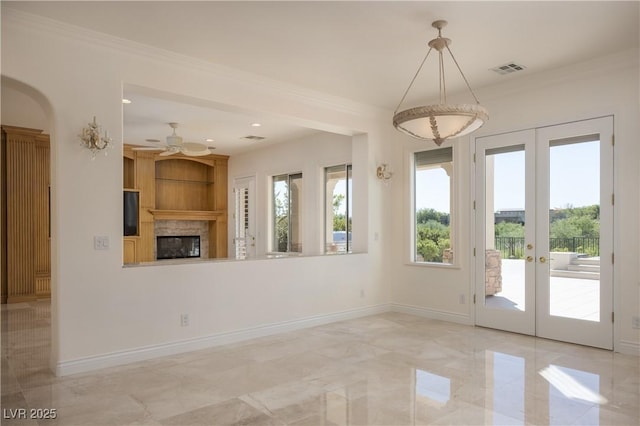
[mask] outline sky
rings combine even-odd
[[[555,146],[550,149],[550,208],[563,208],[569,205],[577,207],[599,204],[599,160],[599,142],[592,142]],[[524,164],[524,151],[495,154],[495,211],[506,209],[524,209],[524,189],[525,185]],[[433,208],[439,211],[449,213],[449,184],[447,174],[441,169],[433,169],[425,171],[419,171],[416,175],[416,209]]]

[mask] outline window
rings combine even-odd
[[[352,253],[352,165],[340,165],[331,167],[325,168],[325,253]]]
[[[451,206],[453,190],[453,162],[452,147],[414,153],[414,228],[413,261],[449,264],[453,264],[453,257],[451,211]]]
[[[296,174],[286,174],[273,177],[273,217],[272,228],[273,232],[272,251],[277,252],[302,252],[302,202],[301,198],[302,190],[302,173]]]

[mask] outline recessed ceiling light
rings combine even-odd
[[[256,122],[257,123],[252,123],[251,126],[254,127],[261,127],[261,124]]]
[[[214,139],[210,138],[205,139],[206,142],[214,142]]]
[[[159,139],[145,139],[146,142],[158,143],[161,142]]]
[[[124,98],[122,100],[123,105],[124,104],[131,104],[132,102],[131,100]]]

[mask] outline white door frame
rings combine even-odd
[[[537,336],[608,349],[613,349],[613,265],[612,261],[613,249],[613,195],[614,191],[613,178],[613,117],[610,116],[576,122],[546,127],[538,129],[536,141],[537,149],[536,158],[539,165],[537,178],[538,186],[537,203],[538,217],[546,220],[539,220],[536,224],[538,240],[545,240],[548,248],[549,224],[547,219],[550,208],[548,190],[550,184],[549,177],[549,168],[550,142],[588,135],[599,135],[600,145],[600,235],[599,239],[600,267],[599,289],[600,317],[599,321],[589,321],[550,315],[550,303],[549,262],[540,262],[541,255],[549,259],[549,251],[537,250],[536,275],[537,279],[536,294],[537,307],[536,324]]]
[[[234,204],[233,216],[234,226],[233,245],[235,258],[255,258],[257,254],[256,247],[256,237],[257,233],[256,224],[256,180],[255,176],[247,176],[249,177],[234,178],[233,184]],[[238,203],[243,201],[239,199],[241,192],[246,190],[244,201],[247,203],[247,208],[240,212]],[[238,223],[241,219],[244,223],[242,224]],[[245,255],[240,255],[241,251]]]
[[[493,136],[477,137],[472,148],[475,152],[475,168],[472,178],[474,182],[476,208],[473,229],[476,251],[474,259],[473,288],[475,295],[475,324],[483,326],[608,349],[613,349],[614,330],[613,323],[614,292],[613,269],[613,193],[614,189],[613,116],[598,118]],[[549,306],[550,294],[549,260],[549,157],[551,141],[574,138],[598,133],[600,141],[600,256],[600,321],[588,321],[551,315]],[[484,197],[485,159],[485,150],[510,145],[523,145],[526,153],[525,167],[527,176],[535,176],[535,183],[532,179],[526,178],[525,212],[527,225],[525,233],[525,244],[532,244],[531,254],[525,248],[525,258],[530,254],[534,260],[525,263],[525,311],[484,309],[485,294],[484,285],[485,276],[484,253],[486,244],[485,225],[487,210]]]
[[[493,206],[486,206],[484,192],[485,182],[480,178],[485,176],[485,160],[484,150],[488,150],[508,146],[522,146],[525,153],[525,175],[533,175],[535,167],[535,159],[533,154],[535,149],[535,130],[525,130],[501,135],[476,138],[476,169],[475,173],[476,191],[476,217],[475,221],[476,255],[474,261],[475,273],[474,290],[476,303],[475,307],[476,315],[475,321],[477,325],[530,335],[535,335],[535,262],[525,262],[525,288],[524,292],[525,300],[524,311],[500,309],[483,309],[485,298],[485,268],[484,264],[487,237],[485,232],[487,212],[490,208],[493,221]],[[525,226],[525,243],[534,244],[535,238],[534,230],[535,216],[535,183],[525,179],[525,221],[529,226]],[[479,144],[483,149],[478,149]],[[530,252],[524,255],[532,255]]]

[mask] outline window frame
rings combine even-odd
[[[351,162],[329,166],[323,168],[323,208],[324,206],[323,222],[322,253],[331,255],[336,254],[353,254],[353,243],[352,224],[349,223],[349,218],[353,219],[353,213],[349,203],[352,202],[352,193],[350,197],[350,189],[353,193],[353,168]],[[328,220],[327,213],[329,210],[327,192],[327,175],[330,169],[336,169],[342,167],[345,173],[345,225],[346,230],[345,241],[345,252],[332,252],[327,249],[328,243],[327,239],[328,233]],[[348,237],[351,232],[351,238]],[[334,232],[332,228],[332,233]]]
[[[270,201],[271,203],[269,227],[269,248],[268,253],[277,254],[285,254],[294,253],[300,255],[303,253],[303,223],[300,219],[299,228],[300,234],[299,251],[291,251],[292,246],[291,235],[292,231],[291,210],[291,184],[293,179],[303,179],[303,172],[294,172],[292,173],[283,173],[270,176]],[[277,241],[277,229],[276,220],[277,216],[276,211],[277,205],[276,201],[275,182],[281,181],[286,181],[287,187],[287,246],[286,251],[279,251]],[[302,193],[297,199],[299,209],[303,209]],[[281,180],[277,178],[286,178]]]
[[[461,159],[459,158],[461,150],[459,146],[455,147],[448,140],[443,146],[426,149],[422,147],[406,151],[409,166],[407,170],[409,183],[407,195],[409,200],[408,205],[408,244],[406,244],[405,263],[410,266],[442,268],[449,269],[460,269],[461,256],[465,254],[460,252],[459,236],[460,232],[459,210],[462,204],[459,199],[458,195],[461,175],[460,170]],[[452,171],[450,177],[451,181],[449,199],[450,206],[449,221],[449,233],[450,247],[453,251],[453,262],[449,263],[426,261],[417,261],[417,254],[416,191],[417,187],[416,182],[416,153],[438,150],[440,149],[452,149],[451,157]]]

